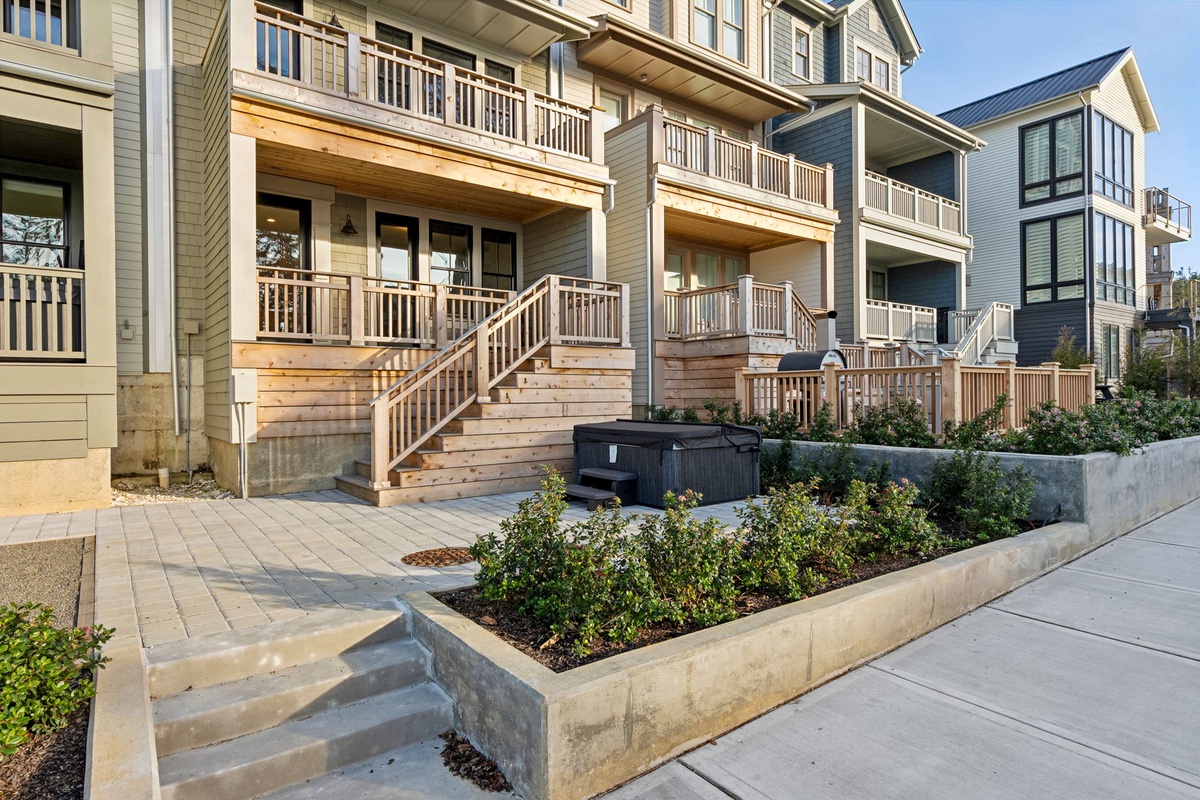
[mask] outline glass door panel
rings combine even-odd
[[[467,225],[430,220],[430,242],[431,250],[430,273],[430,282],[458,286],[471,286],[471,266],[470,257],[472,228]]]
[[[376,237],[378,256],[378,276],[394,286],[399,282],[413,281],[417,279],[417,261],[419,230],[418,219],[379,212],[376,217]]]

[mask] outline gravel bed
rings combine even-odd
[[[184,482],[172,484],[168,489],[162,489],[157,484],[147,485],[118,479],[112,482],[112,506],[124,506],[186,502],[194,502],[217,499],[229,499],[235,497],[233,493],[220,487],[213,478],[212,473],[195,473],[191,484]]]
[[[54,609],[54,625],[61,627],[73,627],[76,623],[84,547],[83,538],[71,538],[0,546],[0,604],[34,602],[45,604]]]

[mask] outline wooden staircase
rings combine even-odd
[[[574,425],[630,416],[634,351],[628,347],[627,286],[551,276],[544,278],[372,401],[372,458],[356,462],[354,473],[337,478],[337,488],[380,506],[535,489],[549,466],[570,473],[573,453],[572,436]]]

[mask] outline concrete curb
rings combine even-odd
[[[402,596],[412,610],[413,634],[433,652],[436,678],[455,701],[456,726],[501,766],[520,794],[532,800],[577,800],[604,792],[845,672],[902,645],[1074,559],[1121,534],[1094,530],[1081,523],[1062,523],[966,551],[558,674],[554,673],[421,591]]]

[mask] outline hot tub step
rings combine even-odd
[[[568,484],[565,488],[565,494],[570,498],[585,500],[588,504],[588,511],[595,510],[607,502],[617,497],[616,493],[612,491],[578,484]]]

